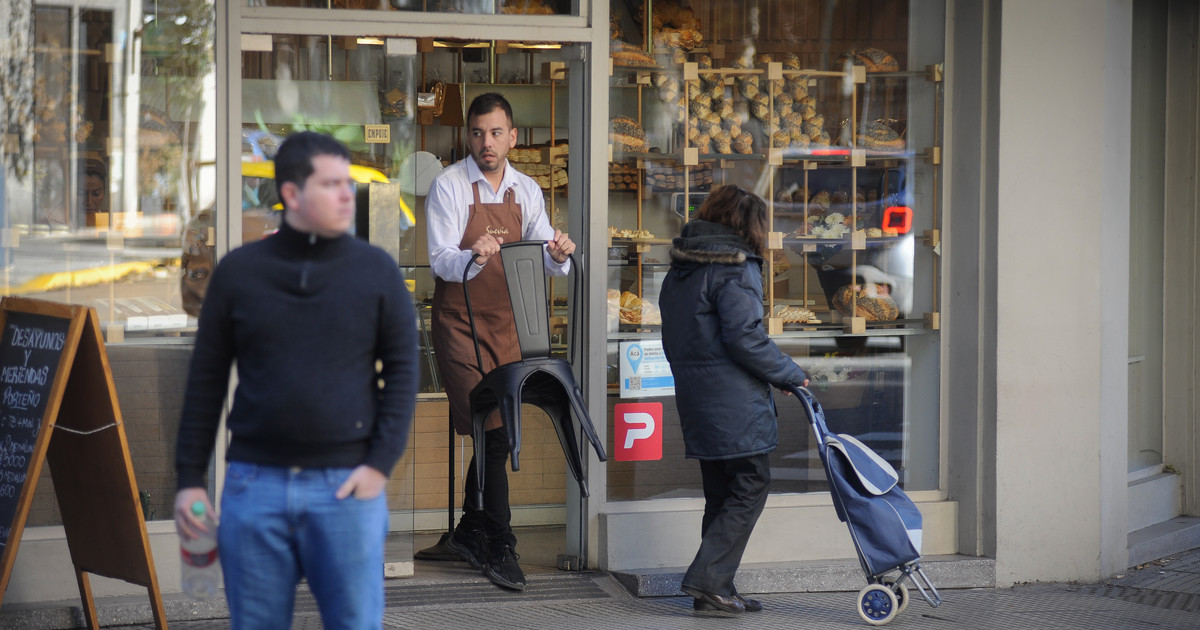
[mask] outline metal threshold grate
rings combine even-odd
[[[605,574],[593,572],[555,574],[533,574],[528,576],[528,585],[524,591],[512,591],[500,588],[483,577],[464,580],[415,583],[404,580],[390,580],[385,589],[385,607],[390,610],[397,608],[448,608],[461,609],[465,607],[557,601],[610,599],[611,595],[599,586],[594,579]],[[295,611],[297,615],[318,610],[315,600],[303,585],[297,595]]]

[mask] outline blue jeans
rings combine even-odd
[[[305,578],[318,604],[325,629],[378,629],[382,627],[383,601],[384,544],[388,527],[386,493],[367,501],[351,497],[337,501],[335,492],[351,473],[351,468],[298,469],[229,462],[222,501],[218,539],[226,592],[233,630],[286,629],[291,627],[296,588],[301,578]]]

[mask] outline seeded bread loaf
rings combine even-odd
[[[646,143],[645,132],[638,123],[630,118],[622,116],[616,116],[610,120],[610,137],[615,149],[623,151],[640,152],[646,151]]]
[[[833,295],[832,306],[844,315],[854,317],[862,317],[869,321],[889,321],[894,320],[899,316],[898,308],[894,300],[887,294],[879,290],[879,285],[873,284],[864,285],[847,285],[839,289]]]

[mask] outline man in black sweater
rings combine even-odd
[[[226,424],[231,436],[218,540],[233,628],[289,628],[296,585],[304,577],[318,602],[326,627],[379,628],[383,612],[383,549],[389,522],[385,490],[389,474],[405,448],[414,410],[418,378],[415,314],[399,268],[387,253],[347,234],[356,213],[349,151],[335,139],[304,131],[286,139],[275,158],[276,182],[286,210],[279,233],[229,252],[214,271],[200,315],[177,444],[175,521],[181,537],[191,539],[203,528],[203,512],[213,513],[204,478],[215,442],[231,366],[237,364],[237,386]]]

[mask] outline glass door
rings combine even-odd
[[[568,71],[569,60],[582,58],[577,48],[555,43],[473,39],[426,38],[418,42],[419,76],[414,188],[414,206],[420,225],[412,242],[418,251],[409,269],[424,333],[428,328],[434,285],[428,262],[428,250],[423,222],[429,173],[469,157],[465,113],[473,99],[484,93],[499,92],[510,102],[518,135],[515,147],[507,155],[508,166],[532,178],[541,190],[547,219],[555,227],[571,234],[576,243],[582,243],[582,213],[568,210],[582,207],[584,169],[570,169],[570,158],[583,152],[582,133],[568,129],[582,99],[571,98],[571,87],[583,78]],[[526,574],[556,570],[560,555],[573,556],[584,538],[583,527],[570,516],[582,506],[552,422],[539,408],[527,405],[522,408],[522,442],[519,471],[509,472],[509,498],[522,566]],[[419,405],[415,438],[409,455],[415,460],[417,478],[415,504],[420,560],[438,556],[438,536],[429,532],[448,530],[461,506],[463,482],[471,455],[472,439],[451,434],[443,391],[426,335],[422,335],[422,363],[429,373],[423,375],[422,390],[429,397]],[[556,278],[552,283],[551,341],[557,350],[566,350],[569,307],[567,282]],[[456,570],[462,563],[417,562],[416,571],[421,574]]]

